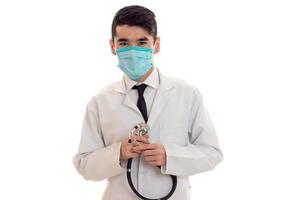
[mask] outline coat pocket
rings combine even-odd
[[[163,143],[170,143],[177,144],[181,146],[184,146],[188,144],[188,133],[187,124],[182,122],[175,122],[173,123],[161,123],[160,126],[160,142]]]

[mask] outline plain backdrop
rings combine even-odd
[[[300,199],[299,189],[300,181],[300,127],[300,56],[300,11],[299,1],[285,0],[260,0],[160,1],[135,1],[115,0],[109,1],[47,0],[0,0],[0,185],[0,199],[37,199],[50,200],[56,199],[89,200],[101,199],[106,182],[85,181],[74,168],[72,158],[78,150],[82,121],[87,102],[102,87],[122,78],[122,73],[117,67],[117,58],[111,54],[108,42],[110,38],[111,22],[114,15],[123,6],[135,4],[143,5],[154,11],[157,17],[159,35],[161,39],[161,52],[155,56],[155,64],[165,74],[189,81],[200,89],[209,112],[216,128],[225,159],[215,170],[191,177],[191,195],[193,200],[212,200],[229,199],[234,200],[273,199]]]

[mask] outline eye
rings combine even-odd
[[[139,45],[143,46],[141,45],[147,45],[147,42],[145,41],[140,41],[139,44]]]
[[[126,42],[120,42],[119,45],[122,46],[127,46],[129,44]]]

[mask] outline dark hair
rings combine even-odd
[[[136,5],[131,5],[133,6],[127,6],[120,9],[115,15],[112,22],[112,30],[111,28],[112,34],[112,38],[113,40],[116,35],[116,27],[119,25],[138,26],[144,29],[150,34],[153,36],[154,40],[156,39],[157,35],[157,24],[155,19],[155,15],[152,11],[145,7]]]

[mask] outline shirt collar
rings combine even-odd
[[[157,89],[159,85],[159,77],[156,67],[154,67],[154,69],[151,73],[147,78],[147,79],[140,83],[137,82],[131,79],[125,74],[124,75],[124,80],[126,85],[126,89],[127,93],[134,85],[139,85],[143,83],[155,89]]]

